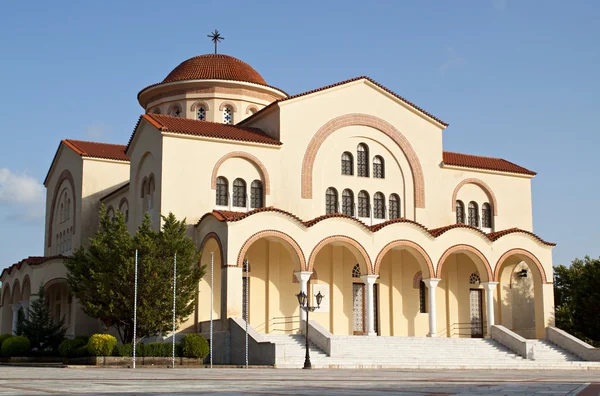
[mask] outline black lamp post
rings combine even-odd
[[[306,294],[302,290],[297,296],[300,308],[306,311],[306,328],[305,333],[306,345],[306,349],[305,360],[303,369],[310,369],[312,368],[310,360],[309,349],[309,339],[308,335],[309,325],[309,312],[313,312],[320,307],[323,297],[320,291],[316,296],[315,294],[317,305],[316,307],[312,307],[308,305],[308,299]]]

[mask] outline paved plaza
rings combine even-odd
[[[600,381],[599,372],[582,370],[566,371],[462,371],[350,370],[253,369],[186,369],[144,368],[135,370],[114,368],[41,368],[1,366],[0,371],[0,395],[78,394],[95,395],[134,394],[156,395],[163,394],[179,395],[200,394],[238,395],[242,394],[263,395],[412,395],[575,395],[588,396],[600,394],[600,384],[593,384]]]

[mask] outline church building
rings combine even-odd
[[[40,284],[46,288],[54,314],[67,319],[69,337],[103,331],[99,321],[84,314],[77,299],[69,292],[63,260],[96,233],[101,203],[110,213],[123,212],[130,231],[134,233],[148,212],[157,230],[161,225],[161,214],[172,212],[180,219],[187,218],[189,234],[203,251],[200,265],[214,264],[213,291],[209,269],[199,285],[199,303],[179,332],[204,332],[211,315],[210,295],[214,296],[212,317],[223,331],[231,318],[247,318],[252,331],[264,335],[298,333],[306,313],[300,309],[296,295],[302,290],[311,297],[320,292],[324,300],[309,318],[334,336],[364,336],[484,338],[497,323],[526,338],[544,338],[547,326],[554,326],[552,244],[533,233],[531,183],[536,173],[505,159],[444,151],[441,137],[448,124],[370,77],[359,77],[293,95],[273,86],[246,62],[225,54],[209,54],[187,59],[172,70],[161,82],[143,88],[137,96],[143,112],[125,145],[67,139],[60,141],[44,182],[47,193],[43,256],[28,257],[2,271],[0,333],[12,333],[20,310],[26,316]]]

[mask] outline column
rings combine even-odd
[[[495,324],[494,311],[494,291],[498,283],[499,282],[481,282],[486,291],[487,311],[487,336],[490,337],[491,335],[491,326]]]
[[[21,304],[20,303],[16,303],[11,305],[13,311],[12,326],[12,334],[15,335],[17,330],[18,316],[19,309],[21,308]]]
[[[21,306],[23,307],[24,313],[24,318],[27,319],[28,319],[29,315],[29,301],[20,301]]]
[[[436,293],[435,293],[437,286],[441,279],[437,278],[431,278],[429,279],[424,279],[423,281],[428,289],[428,293],[429,323],[430,331],[427,337],[437,337],[436,322]]]
[[[299,293],[304,292],[307,296],[307,304],[310,304],[311,300],[310,296],[308,296],[308,282],[312,273],[307,271],[302,271],[300,272],[295,272],[295,276],[296,276],[300,283],[300,289]],[[300,323],[306,320],[306,311],[300,308]]]
[[[372,336],[376,335],[374,328],[374,309],[373,290],[373,286],[375,282],[379,275],[365,275],[360,277],[366,285],[366,311],[367,331],[367,335]]]

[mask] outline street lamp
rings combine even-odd
[[[309,338],[308,334],[309,326],[309,312],[313,312],[320,307],[323,297],[320,291],[315,297],[316,299],[317,305],[316,307],[312,307],[308,305],[308,299],[306,294],[302,291],[296,295],[301,309],[305,310],[307,314],[306,317],[306,328],[305,332],[306,348],[305,360],[303,369],[310,369],[312,368],[310,360],[309,349]]]

